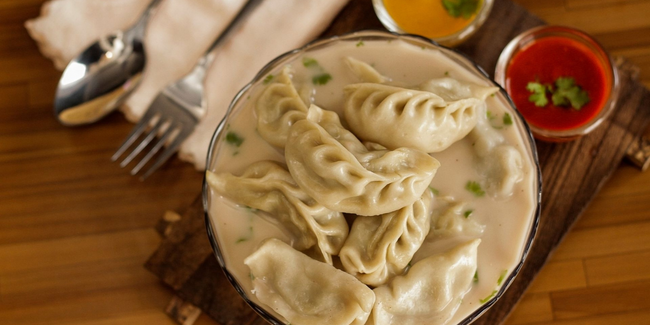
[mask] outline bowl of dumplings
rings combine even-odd
[[[376,31],[363,31],[318,41],[280,56],[268,64],[235,98],[211,142],[203,191],[208,234],[216,256],[228,279],[246,302],[269,323],[298,325],[321,324],[389,325],[394,324],[470,324],[498,300],[518,274],[535,236],[540,214],[541,176],[534,142],[529,129],[505,92],[466,56],[420,37]]]

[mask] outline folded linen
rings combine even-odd
[[[301,46],[319,35],[349,0],[265,0],[246,20],[236,34],[216,50],[216,57],[206,76],[207,113],[193,133],[181,146],[178,156],[194,165],[199,171],[204,169],[210,139],[233,97],[264,65],[275,57],[289,50]],[[223,30],[244,4],[245,0],[164,0],[149,22],[145,39],[147,62],[141,83],[121,109],[130,121],[137,121],[142,115],[160,90],[169,83],[188,73],[208,46]],[[128,27],[135,22],[150,0],[53,0],[43,5],[41,16],[24,23],[33,39],[37,41],[42,54],[52,60],[58,69],[63,69],[72,58],[100,36]]]

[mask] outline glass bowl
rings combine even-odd
[[[503,50],[498,60],[495,70],[495,80],[508,91],[511,96],[510,81],[508,75],[508,70],[514,57],[538,40],[551,37],[571,40],[581,45],[581,49],[585,49],[595,57],[604,73],[606,96],[597,114],[584,124],[577,127],[565,130],[555,130],[538,126],[528,121],[529,125],[535,137],[541,140],[555,142],[571,141],[589,133],[599,126],[612,112],[616,104],[620,89],[618,72],[610,57],[600,44],[584,32],[572,28],[560,26],[540,26],[526,31],[514,38]]]
[[[483,24],[488,17],[494,4],[494,0],[483,0],[474,19],[469,24],[453,34],[435,37],[428,37],[432,35],[426,35],[422,34],[422,36],[427,37],[442,45],[452,47],[460,44],[463,42],[476,32]],[[385,28],[392,32],[400,33],[419,34],[414,31],[402,28],[393,18],[390,14],[385,5],[384,0],[373,0],[373,7],[378,18]],[[404,6],[408,5],[405,1]]]
[[[357,45],[363,41],[379,40],[391,42],[395,40],[403,41],[423,49],[432,49],[437,50],[469,72],[490,84],[501,89],[494,95],[512,116],[513,124],[523,138],[524,150],[523,154],[527,156],[531,162],[532,182],[532,212],[528,220],[527,231],[523,237],[523,249],[517,254],[516,265],[503,281],[503,285],[497,291],[488,301],[477,307],[470,314],[457,324],[467,325],[471,323],[484,313],[502,296],[519,272],[530,249],[538,227],[541,205],[541,171],[539,166],[535,144],[531,133],[525,121],[519,114],[505,91],[500,87],[478,66],[468,58],[456,51],[439,45],[426,38],[415,35],[407,35],[378,31],[360,31],[323,40],[314,41],[301,48],[286,53],[278,57],[269,63],[257,74],[255,78],[240,91],[232,101],[224,118],[216,129],[210,144],[206,165],[208,170],[214,171],[221,147],[225,143],[224,139],[231,117],[241,110],[256,88],[264,84],[270,74],[278,71],[287,64],[295,61],[307,53],[326,47],[332,47],[345,42],[353,42]],[[211,244],[216,258],[227,278],[242,298],[263,318],[271,324],[280,325],[285,325],[275,314],[256,302],[256,298],[246,291],[242,285],[233,274],[232,267],[224,256],[223,246],[218,235],[218,231],[212,215],[219,212],[211,210],[211,202],[215,195],[204,177],[203,188],[203,202],[207,232]]]

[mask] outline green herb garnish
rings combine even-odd
[[[478,271],[476,270],[474,275],[473,280],[474,283],[478,283],[479,279],[478,275]]]
[[[570,104],[574,109],[579,110],[590,101],[588,93],[580,87],[575,84],[575,79],[570,77],[560,77],[555,82],[556,88],[552,96],[552,101],[555,106],[567,106]]]
[[[466,210],[463,215],[464,215],[465,218],[467,218],[472,214],[474,210],[470,209],[471,210]]]
[[[505,278],[507,274],[507,270],[503,270],[501,274],[500,275],[500,276],[497,281],[497,285],[499,285],[500,286]]]
[[[324,73],[317,75],[312,78],[312,81],[314,85],[324,85],[328,83],[332,78],[332,76],[328,73]]]
[[[430,186],[429,187],[430,191],[435,195],[437,196],[439,195],[439,191],[436,189]]]
[[[253,280],[255,279],[255,277],[253,273],[251,271],[249,274],[250,279]]]
[[[503,124],[507,126],[513,124],[513,121],[511,115],[509,113],[505,113],[502,120],[503,120]]]
[[[319,66],[318,62],[314,58],[304,57],[302,63],[303,61],[303,66],[308,68],[311,67],[317,67]]]
[[[543,107],[548,104],[548,100],[546,96],[546,92],[550,86],[542,84],[538,82],[529,82],[525,88],[532,93],[529,97],[529,101],[534,103],[538,107]]]
[[[570,106],[577,110],[579,110],[591,100],[588,93],[579,86],[575,84],[575,79],[571,77],[559,77],[555,82],[555,90],[552,85],[542,84],[539,82],[528,82],[526,89],[532,93],[529,97],[529,101],[534,103],[538,107],[545,107],[548,103],[546,92],[550,92],[553,105],[560,107],[565,107]]]
[[[236,240],[236,242],[237,244],[243,242],[244,242],[251,239],[253,234],[253,226],[249,227],[249,233],[245,236],[243,236]]]
[[[244,141],[244,138],[240,136],[236,133],[232,131],[229,131],[226,136],[226,142],[236,147],[240,147]]]
[[[274,78],[275,77],[271,74],[270,74],[266,76],[263,81],[263,84],[269,84]]]
[[[445,71],[444,76],[449,76],[449,71]]]
[[[361,39],[357,44],[356,42],[356,47],[359,47],[364,46],[364,43]]]
[[[483,304],[487,302],[495,296],[498,291],[496,290],[494,290],[491,294],[483,299],[479,300],[480,303]]]
[[[479,5],[479,0],[442,0],[443,6],[451,17],[457,18],[462,16],[464,19],[468,19],[478,11]]]
[[[478,182],[472,181],[468,181],[466,185],[465,184],[465,189],[467,190],[473,194],[477,197],[481,197],[485,195],[485,191],[481,188],[481,186]]]

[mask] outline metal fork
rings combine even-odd
[[[142,175],[142,179],[147,178],[175,153],[181,144],[192,132],[206,111],[203,82],[208,68],[214,59],[214,49],[230,37],[237,28],[245,19],[263,0],[249,0],[217,39],[212,44],[198,62],[191,72],[181,79],[168,85],[156,97],[144,115],[133,129],[124,142],[111,158],[112,161],[117,161],[138,139],[142,138],[132,151],[120,164],[122,168],[129,164],[133,159],[152,143],[156,136],[160,134],[159,138],[151,148],[131,171],[131,175],[136,175],[164,145],[169,144],[147,171]],[[142,136],[149,126],[147,134]]]

